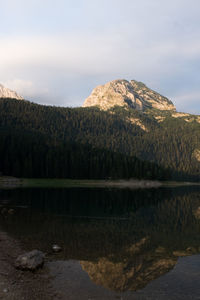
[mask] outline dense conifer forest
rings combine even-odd
[[[167,115],[165,121],[161,123],[156,122],[151,114],[144,114],[133,109],[127,110],[117,107],[107,112],[101,111],[97,108],[68,108],[44,106],[31,103],[27,101],[20,101],[3,98],[0,102],[0,136],[1,140],[0,147],[0,170],[3,174],[21,177],[92,178],[139,178],[162,179],[199,180],[200,164],[192,155],[195,149],[200,148],[199,124],[195,122],[187,123],[182,120],[174,119]],[[145,131],[138,126],[127,121],[132,117],[138,117],[149,130]]]

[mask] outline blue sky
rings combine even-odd
[[[106,0],[59,0],[55,1],[49,0],[7,0],[1,3],[0,16],[1,23],[0,30],[0,82],[19,93],[26,98],[35,102],[47,104],[67,106],[80,106],[95,86],[102,84],[114,79],[134,79],[144,82],[150,87],[171,99],[177,107],[177,111],[185,111],[200,114],[200,20],[199,16],[200,6],[199,0],[170,0],[166,1],[156,0]]]

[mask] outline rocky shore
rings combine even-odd
[[[60,299],[59,295],[54,291],[51,285],[51,278],[49,274],[48,269],[44,263],[43,268],[39,269],[34,272],[26,271],[22,271],[15,268],[15,261],[17,257],[25,252],[22,248],[19,242],[10,237],[4,232],[0,232],[0,299],[11,300],[43,300]]]

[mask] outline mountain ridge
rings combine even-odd
[[[70,143],[77,143],[82,146],[88,145],[94,149],[106,149],[114,153],[121,153],[129,165],[127,157],[136,157],[141,160],[155,163],[169,171],[173,179],[195,180],[199,181],[200,177],[200,140],[199,136],[200,132],[200,124],[194,121],[190,122],[186,122],[180,118],[173,118],[170,114],[165,116],[164,122],[157,122],[152,114],[145,113],[133,109],[127,110],[120,107],[115,107],[108,111],[103,111],[95,107],[83,108],[67,108],[47,106],[35,104],[27,101],[21,101],[9,99],[0,100],[0,128],[4,131],[11,132],[14,140],[14,130],[18,132],[14,149],[19,148],[19,155],[21,158],[21,144],[18,137],[25,131],[33,138],[32,144],[38,144],[40,135],[52,143],[53,147],[50,152],[56,145]],[[7,151],[11,148],[11,157],[13,157],[13,149],[9,143],[6,147],[2,146],[2,160],[10,169],[10,158],[6,160]],[[41,161],[41,151],[43,151],[39,145],[35,145],[33,149],[36,149]],[[84,150],[82,159],[86,166],[88,164],[86,156],[91,156],[86,152],[83,156]],[[60,161],[60,154],[58,157],[54,155],[51,163]],[[118,167],[121,168],[121,164],[118,159]],[[67,159],[67,152],[62,159]],[[16,165],[15,168],[21,170],[20,166]],[[137,170],[142,169],[138,164]],[[113,168],[111,163],[109,170]],[[42,159],[41,163],[47,161]],[[28,138],[23,138],[24,142]],[[135,122],[136,118],[140,121]],[[103,168],[100,164],[99,169]],[[104,158],[107,160],[107,154]],[[143,124],[145,128],[141,128]]]
[[[0,98],[7,98],[20,100],[24,100],[24,98],[23,98],[14,91],[11,90],[11,89],[4,87],[1,83],[0,85]]]
[[[173,102],[166,97],[151,89],[147,87],[144,83],[134,80],[128,81],[124,79],[120,79],[111,81],[103,85],[100,85],[93,89],[93,90],[89,97],[85,99],[82,107],[97,107],[103,111],[110,111],[112,114],[115,107],[120,107],[123,109],[132,111],[134,110],[140,112],[144,115],[148,115],[151,114],[157,123],[161,123],[168,117],[180,119],[188,123],[194,122],[200,123],[200,116],[188,113],[178,112]],[[140,118],[135,118],[127,118],[127,121],[137,125],[143,130],[148,132],[148,128],[142,122]]]
[[[64,154],[66,144],[71,144],[76,143],[81,146],[77,151],[77,158],[80,152],[84,162],[84,145],[88,145],[92,148],[85,151],[90,158],[90,149],[100,149],[98,157],[103,149],[122,155],[120,159],[117,158],[113,166],[121,168],[119,161],[123,158],[128,166],[128,157],[135,157],[140,160],[155,163],[171,173],[173,179],[183,180],[200,180],[200,116],[177,112],[171,101],[157,93],[149,89],[143,84],[135,81],[131,84],[126,81],[114,81],[114,88],[119,97],[118,99],[122,106],[116,104],[116,97],[111,98],[111,106],[107,109],[102,109],[93,103],[89,106],[73,108],[47,106],[35,104],[27,101],[21,101],[9,99],[2,99],[0,102],[0,128],[7,132],[17,130],[16,137],[16,149],[19,145],[19,156],[20,158],[21,146],[19,143],[19,136],[26,130],[30,136],[34,136],[36,142],[41,134],[44,138],[44,150],[47,145],[51,154],[54,149],[59,144],[58,149],[62,149],[63,153],[63,159],[67,159]],[[141,106],[135,102],[130,105],[129,101],[124,102],[124,95],[127,96],[128,84],[133,92],[133,84],[137,84],[137,96],[142,88],[141,94],[147,94],[146,100],[141,97]],[[153,107],[151,100],[154,95],[157,97],[158,105],[162,99],[169,106],[170,110],[160,110]],[[6,154],[2,147],[2,157],[6,164],[6,169],[10,168],[10,158],[6,160]],[[37,144],[37,155],[41,157],[41,147]],[[134,94],[130,93],[129,98],[132,96],[132,101],[136,100]],[[26,163],[32,165],[32,158]],[[7,153],[10,147],[9,145],[5,147]],[[105,159],[109,156],[108,152],[105,152]],[[137,170],[142,169],[137,162]],[[54,159],[52,154],[52,159],[59,162],[58,158]],[[15,168],[20,170],[20,166],[16,165]],[[110,167],[105,171],[109,174]],[[98,169],[99,172],[101,168],[99,162]],[[110,85],[107,87],[110,93]],[[71,147],[70,153],[74,153]],[[55,162],[58,165],[62,163]],[[51,158],[49,162],[51,165]],[[87,159],[85,163],[87,166]]]

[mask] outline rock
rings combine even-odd
[[[161,111],[170,111],[175,112],[176,108],[170,100],[156,92],[150,89],[144,84],[140,82],[133,80],[129,81],[125,80],[115,80],[110,82],[109,82],[104,85],[96,87],[92,92],[92,94],[84,101],[83,107],[97,106],[103,110],[107,110],[115,106],[120,106],[126,108],[133,108],[140,111],[144,111],[148,109],[155,109]]]
[[[28,270],[33,271],[40,267],[44,264],[44,260],[45,256],[44,253],[38,250],[34,250],[32,251],[19,256],[16,260],[15,263],[15,267],[22,270]]]
[[[52,250],[55,252],[60,252],[62,249],[59,245],[55,244],[53,245],[52,246]]]
[[[20,100],[22,100],[24,99],[15,92],[9,89],[4,87],[4,86],[0,84],[0,98],[8,98]]]

